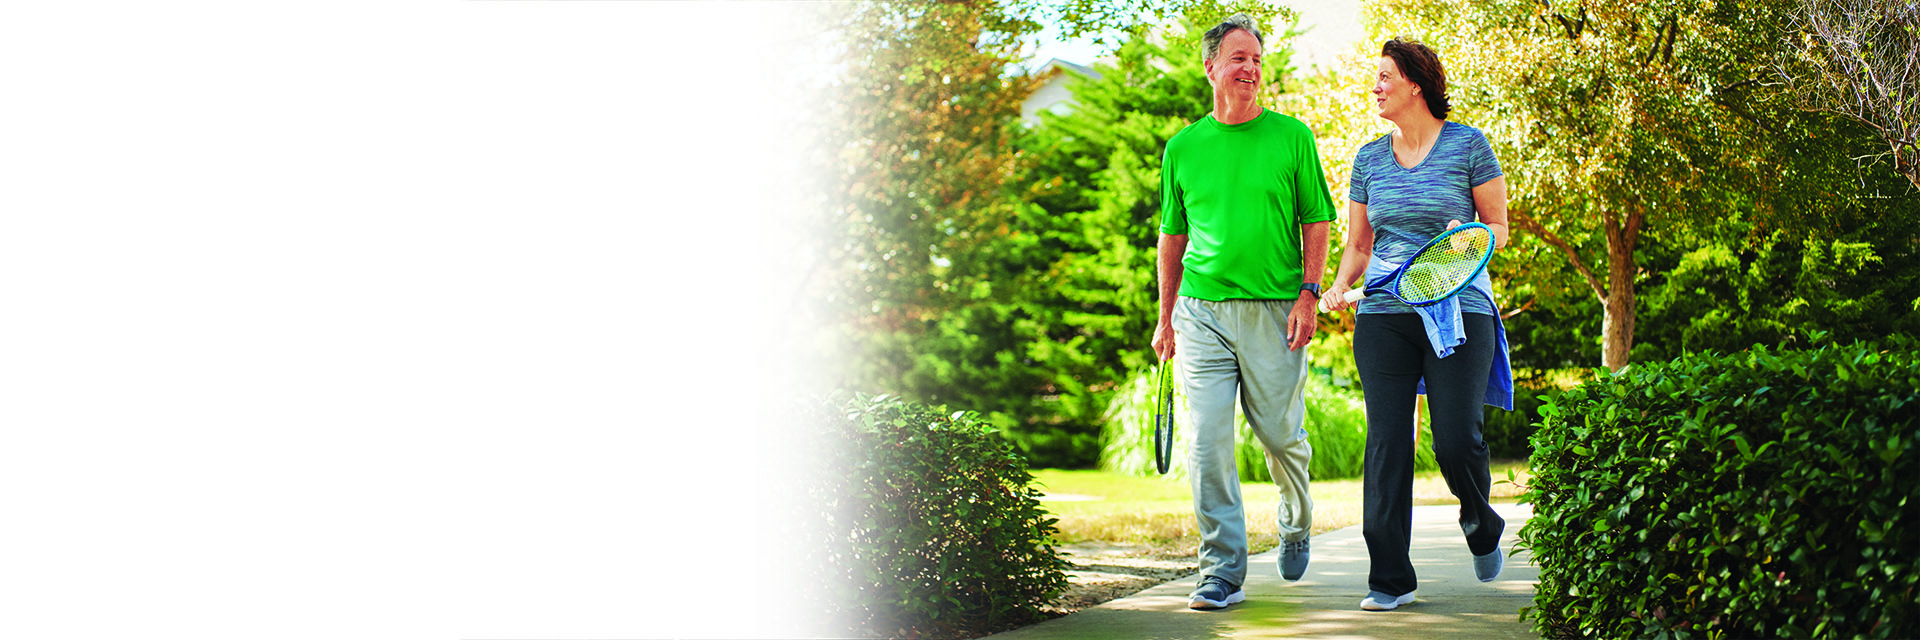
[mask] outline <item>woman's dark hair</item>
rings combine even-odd
[[[1451,108],[1446,93],[1446,80],[1443,67],[1436,53],[1430,48],[1418,41],[1396,37],[1383,45],[1381,55],[1391,58],[1402,74],[1410,81],[1419,86],[1430,113],[1438,119],[1445,120]]]

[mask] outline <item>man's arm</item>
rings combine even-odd
[[[1302,225],[1303,283],[1319,283],[1324,274],[1328,255],[1329,221],[1321,221]],[[1287,336],[1290,350],[1296,350],[1308,344],[1317,329],[1316,307],[1319,301],[1316,295],[1302,291],[1288,317]]]
[[[1175,346],[1171,321],[1174,304],[1177,298],[1183,274],[1183,260],[1188,244],[1187,234],[1174,235],[1162,233],[1159,237],[1158,257],[1159,313],[1152,344],[1153,349],[1163,362],[1174,357]]]
[[[1329,254],[1330,221],[1319,221],[1302,226],[1303,283],[1320,283],[1323,277]]]

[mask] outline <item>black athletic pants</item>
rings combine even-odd
[[[1495,551],[1505,523],[1487,503],[1491,485],[1488,451],[1482,437],[1483,405],[1496,345],[1494,317],[1484,314],[1462,313],[1466,342],[1444,359],[1436,357],[1418,314],[1358,314],[1353,345],[1364,393],[1368,428],[1364,464],[1364,534],[1370,557],[1369,589],[1396,597],[1415,590],[1418,581],[1410,557],[1416,385],[1425,378],[1434,451],[1444,479],[1461,504],[1460,523],[1472,554],[1483,555]]]

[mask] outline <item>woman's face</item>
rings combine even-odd
[[[1418,85],[1408,80],[1400,71],[1392,58],[1387,56],[1378,57],[1376,81],[1372,91],[1375,101],[1378,115],[1384,119],[1396,120],[1402,115],[1415,112],[1408,109],[1424,109],[1424,100],[1419,94],[1420,89]]]

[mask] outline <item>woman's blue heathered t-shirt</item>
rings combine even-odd
[[[1401,166],[1393,155],[1391,133],[1365,145],[1356,154],[1350,179],[1349,199],[1367,205],[1367,218],[1375,233],[1373,258],[1403,264],[1431,239],[1445,230],[1449,220],[1472,222],[1477,220],[1471,189],[1504,174],[1484,134],[1477,128],[1445,121],[1432,149],[1421,163],[1411,168]],[[1387,295],[1372,295],[1359,302],[1358,313],[1415,313],[1413,308]],[[1462,313],[1496,314],[1493,303],[1481,292],[1471,287],[1458,295]]]

